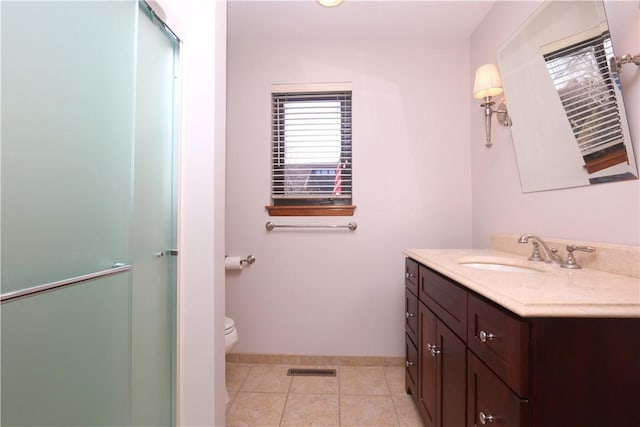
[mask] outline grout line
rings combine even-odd
[[[387,375],[387,370],[383,368],[383,373],[387,387],[388,387],[392,405],[396,416],[396,421],[398,426],[402,426],[400,417],[397,406],[394,399],[394,394]]]
[[[341,395],[342,397],[341,385],[342,381],[341,368],[340,366],[336,366],[337,384],[338,382],[337,388],[337,392],[338,392],[337,396],[338,404],[337,402],[338,410],[338,427],[342,427],[341,406]]]
[[[282,410],[281,416],[279,421],[278,426],[282,426],[284,419],[285,412],[288,404],[291,391],[294,379],[294,377],[291,377],[289,383],[285,400]]]

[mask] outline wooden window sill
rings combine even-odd
[[[267,209],[269,216],[353,216],[356,205],[342,205],[320,206],[276,206],[270,205],[264,207]]]
[[[601,157],[591,161],[587,161],[583,168],[587,169],[588,175],[610,167],[620,163],[629,163],[626,150],[623,148],[622,150],[618,150],[607,154]]]

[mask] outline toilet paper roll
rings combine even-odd
[[[243,267],[242,259],[241,257],[233,256],[227,256],[229,257],[225,257],[225,270],[241,270]]]

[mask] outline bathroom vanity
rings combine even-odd
[[[405,271],[406,331],[406,389],[413,397],[426,427],[454,427],[491,425],[533,427],[614,427],[640,427],[640,279],[591,269],[568,270],[555,265],[527,261],[526,257],[494,250],[406,250]]]

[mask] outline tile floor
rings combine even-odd
[[[287,376],[288,368],[307,368],[311,366],[234,363],[226,362],[227,386],[231,400],[226,411],[226,427],[310,426],[337,427],[423,427],[411,396],[406,394],[404,387],[405,368],[401,366],[317,366],[323,369],[336,369],[336,377]]]

